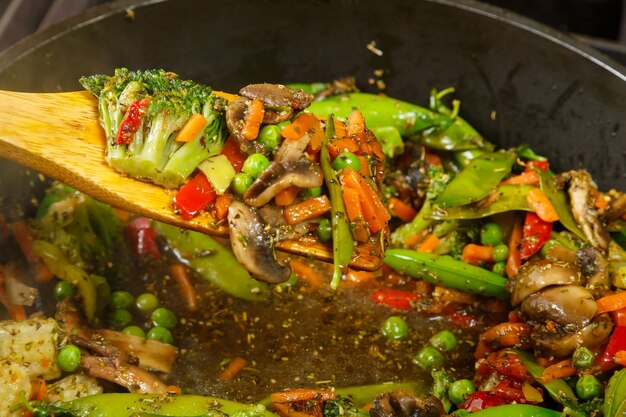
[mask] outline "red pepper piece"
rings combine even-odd
[[[224,144],[222,149],[221,154],[225,156],[231,163],[236,172],[239,173],[241,170],[246,157],[237,144],[233,137],[229,137]]]
[[[215,202],[217,195],[204,173],[199,172],[193,179],[180,188],[173,200],[173,204],[180,214],[183,219],[188,220],[192,218],[211,204]]]
[[[522,260],[528,259],[529,258],[540,250],[544,243],[545,243],[549,240],[553,225],[552,223],[543,221],[536,213],[532,212],[526,213],[525,222],[523,228],[523,236],[520,249],[520,256]]]
[[[134,101],[128,108],[123,118],[115,139],[116,144],[130,144],[133,140],[134,135],[138,130],[141,124],[142,117],[149,105],[150,99],[148,96],[143,99]]]
[[[381,288],[373,293],[372,300],[377,303],[385,305],[389,307],[401,310],[412,310],[413,308],[412,304],[421,298],[420,295],[409,291],[405,291],[388,288]]]
[[[521,383],[512,381],[508,379],[504,379],[494,387],[493,392],[499,397],[510,403],[514,402],[519,403],[526,403],[528,402],[523,392]]]
[[[458,408],[473,412],[496,406],[503,405],[510,403],[510,402],[495,393],[488,391],[478,391],[469,395],[465,401],[458,406]]]
[[[547,160],[540,160],[538,161],[528,161],[526,166],[525,171],[529,171],[534,169],[532,168],[536,168],[543,171],[548,171],[549,169],[549,164]]]
[[[460,312],[456,311],[445,316],[451,323],[458,327],[471,331],[475,331],[477,327],[480,323],[478,319],[474,315],[464,312]]]
[[[490,370],[495,370],[501,375],[502,375],[517,381],[526,381],[531,379],[527,367],[515,353],[504,351],[491,353],[487,358],[479,359],[477,363],[477,372],[482,375],[490,374]]]
[[[130,222],[126,227],[126,232],[132,248],[136,256],[147,255],[151,256],[158,261],[161,257],[160,249],[157,243],[157,234],[151,227],[150,220],[144,217],[139,217]]]
[[[596,364],[604,371],[611,369],[616,365],[613,359],[614,355],[618,352],[626,349],[626,326],[617,326],[614,330],[608,343],[603,354],[598,359]]]

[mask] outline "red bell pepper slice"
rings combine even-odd
[[[626,328],[626,308],[625,308],[611,312],[612,319],[616,326],[625,326]]]
[[[601,370],[605,371],[611,369],[615,367],[614,356],[618,351],[626,350],[626,326],[617,326],[614,330],[602,356],[599,357],[597,363]]]
[[[221,154],[225,156],[231,163],[236,172],[239,173],[241,170],[244,162],[246,158],[246,156],[241,150],[233,137],[231,135],[226,141],[222,149]]]
[[[161,259],[161,255],[159,247],[157,243],[157,233],[151,228],[150,220],[144,217],[138,217],[126,225],[126,232],[132,248],[135,255],[139,256],[147,254],[157,260]]]
[[[196,176],[183,186],[179,190],[173,200],[173,204],[183,219],[188,220],[194,217],[201,211],[216,201],[217,195],[204,173],[199,172]]]
[[[128,108],[123,118],[115,139],[116,144],[129,144],[133,141],[134,135],[138,130],[141,124],[142,117],[149,105],[150,99],[148,96],[143,99],[134,101]]]
[[[543,245],[549,240],[553,225],[552,223],[544,221],[535,212],[526,212],[525,222],[523,228],[523,236],[520,249],[520,256],[522,260],[528,259],[529,258],[540,250]]]
[[[543,171],[548,171],[549,169],[549,164],[547,160],[539,160],[537,161],[528,161],[526,166],[525,171],[529,171],[534,169],[535,168],[536,168]]]
[[[381,288],[374,292],[371,299],[378,304],[382,304],[388,307],[403,310],[412,310],[413,308],[412,304],[421,298],[420,295],[409,291],[405,291],[388,288]]]
[[[511,403],[511,401],[508,401],[497,394],[493,392],[489,391],[477,391],[467,396],[466,400],[457,407],[460,409],[464,409],[468,411],[473,412],[485,409],[491,407],[503,405]]]

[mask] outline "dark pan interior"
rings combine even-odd
[[[229,1],[188,0],[184,1],[123,2],[108,5],[39,34],[0,55],[0,88],[29,91],[78,90],[77,79],[84,74],[112,71],[116,67],[169,69],[187,77],[211,84],[217,89],[232,91],[249,82],[321,81],[355,74],[363,87],[380,68],[390,96],[425,104],[431,88],[457,87],[456,97],[462,100],[461,114],[494,143],[506,147],[528,142],[538,153],[549,156],[556,171],[586,166],[603,190],[612,187],[626,189],[626,91],[626,75],[616,64],[602,62],[596,53],[587,50],[537,24],[470,1],[364,0],[287,1],[269,0]],[[16,165],[0,160],[0,195],[4,209],[28,202],[28,186],[39,181],[32,175],[16,174]],[[378,56],[365,47],[374,40],[384,55]]]

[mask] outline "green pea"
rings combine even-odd
[[[333,170],[340,171],[346,168],[351,168],[358,172],[361,167],[361,162],[358,157],[354,153],[348,152],[341,152],[335,159],[332,164]]]
[[[150,329],[147,333],[147,338],[153,340],[159,341],[164,343],[171,344],[173,343],[173,338],[172,333],[168,329],[164,327],[157,326]]]
[[[305,199],[319,197],[322,195],[322,188],[320,185],[319,187],[315,187],[302,190],[301,194]]]
[[[281,141],[281,129],[276,125],[265,125],[260,129],[259,134],[257,139],[268,151],[272,151],[280,145]]]
[[[245,192],[252,184],[254,182],[254,178],[245,172],[241,172],[236,174],[233,178],[231,185],[233,192],[241,197]]]
[[[270,163],[268,159],[264,154],[256,153],[249,156],[243,163],[242,172],[246,173],[255,179],[264,171],[269,167]]]
[[[176,326],[177,322],[177,318],[175,314],[170,310],[164,307],[160,307],[153,311],[150,317],[152,321],[155,326],[167,328],[167,329],[171,329]]]
[[[133,325],[125,327],[122,331],[122,332],[126,334],[140,337],[145,339],[146,338],[146,334],[144,330],[138,326]]]
[[[456,381],[451,384],[448,390],[448,395],[450,400],[456,405],[457,405],[463,402],[467,396],[475,392],[474,384],[470,380],[466,379],[462,379]]]
[[[145,293],[138,296],[135,302],[136,306],[141,312],[148,313],[156,309],[159,305],[159,301],[157,297],[153,294],[149,293]]]
[[[59,351],[57,357],[57,363],[59,367],[62,371],[69,372],[74,372],[78,367],[80,363],[81,357],[81,353],[80,349],[76,346],[71,344],[65,344]]]
[[[438,368],[443,364],[444,360],[443,355],[439,351],[434,348],[430,346],[426,346],[421,349],[418,353],[414,360],[414,363],[423,369],[427,370],[433,368]]]
[[[317,233],[319,240],[323,242],[328,242],[332,240],[332,225],[330,220],[328,219],[323,219],[318,223]]]
[[[509,251],[507,246],[503,244],[499,244],[499,245],[494,246],[492,250],[492,257],[495,262],[499,262],[506,261],[507,257],[508,257]]]
[[[67,298],[75,295],[76,289],[74,285],[67,281],[59,281],[54,288],[54,296],[57,301],[61,301]]]
[[[127,325],[131,322],[133,318],[131,312],[126,309],[115,309],[111,314],[109,318],[111,323],[115,326],[119,327],[123,327]]]
[[[406,321],[401,317],[397,316],[391,316],[384,321],[381,330],[382,334],[388,338],[392,340],[400,340],[406,338],[408,334],[408,325]]]
[[[603,390],[602,384],[595,376],[591,375],[585,375],[579,379],[576,383],[576,393],[579,398],[583,400],[590,400],[600,396]]]
[[[480,235],[481,243],[484,245],[495,246],[501,244],[503,239],[503,233],[499,225],[495,223],[487,223],[481,228]]]
[[[128,291],[118,290],[111,293],[111,304],[113,308],[118,309],[126,309],[130,307],[134,302],[134,298],[132,294]]]
[[[442,352],[448,352],[455,349],[457,345],[457,340],[455,336],[452,332],[447,330],[443,330],[432,336],[429,341],[431,345],[437,349]]]
[[[504,276],[506,272],[506,262],[502,261],[501,262],[497,262],[493,264],[492,268],[492,272]]]
[[[586,347],[580,346],[574,352],[572,358],[572,362],[573,366],[579,369],[586,369],[591,367],[595,360],[593,353]]]

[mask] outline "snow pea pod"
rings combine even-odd
[[[339,180],[332,166],[328,146],[330,141],[334,136],[335,131],[334,126],[334,118],[332,114],[327,119],[325,138],[320,153],[320,161],[326,185],[329,190],[331,205],[332,239],[333,244],[334,264],[333,276],[330,285],[333,290],[337,289],[342,277],[346,271],[351,258],[354,247],[354,241],[345,210],[341,187]]]
[[[268,285],[252,278],[247,270],[241,266],[231,251],[212,238],[204,234],[188,230],[183,230],[177,227],[157,222],[152,223],[158,234],[164,237],[180,256],[186,259],[191,267],[205,279],[226,292],[238,298],[255,301],[264,300],[268,298],[270,291]]]
[[[614,417],[626,415],[626,368],[614,373],[607,386],[605,395],[604,412],[604,417]]]
[[[248,405],[215,398],[189,395],[172,396],[162,395],[147,395],[123,393],[110,393],[87,396],[58,405],[59,409],[71,412],[76,417],[129,417],[143,412],[149,415],[172,416],[180,417],[195,416],[219,417],[228,416],[265,417],[277,417],[260,405]]]
[[[496,188],[499,197],[490,204],[475,203],[467,205],[444,208],[436,207],[431,213],[429,217],[436,220],[471,219],[475,219],[487,217],[496,214],[515,210],[532,211],[527,201],[528,192],[535,187],[528,185],[522,185],[513,184],[509,185],[501,185]]]
[[[393,268],[412,277],[422,279],[431,283],[481,295],[505,299],[509,296],[506,290],[507,279],[490,271],[455,259],[449,256],[437,256],[432,254],[403,249],[388,249],[385,254],[384,262]]]
[[[554,175],[548,171],[537,169],[540,177],[540,187],[553,206],[559,218],[560,223],[571,232],[585,241],[587,240],[583,232],[581,231],[573,217],[571,208],[565,191],[557,188],[554,181]]]
[[[499,406],[491,407],[469,414],[473,417],[504,417],[502,416],[511,417],[563,417],[562,413],[554,410],[527,404],[508,404]]]
[[[493,191],[501,180],[511,172],[512,166],[516,159],[516,154],[508,152],[494,152],[481,155],[471,160],[467,166],[450,182],[439,196],[435,199],[434,204],[441,207],[450,207],[473,203],[485,198],[489,193]]]
[[[457,151],[475,149],[493,150],[493,145],[487,141],[472,127],[460,117],[454,117],[403,101],[384,96],[365,93],[349,93],[329,97],[317,102],[313,102],[306,110],[319,115],[333,114],[339,118],[345,119],[355,109],[361,111],[367,123],[368,128],[393,127],[404,137],[408,137],[434,149],[450,151]]]

